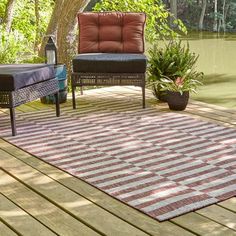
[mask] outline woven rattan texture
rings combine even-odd
[[[57,79],[52,79],[45,81],[25,87],[15,91],[0,91],[0,107],[12,108],[20,105],[34,100],[48,95],[53,94],[59,91],[59,87]]]
[[[124,73],[122,74],[114,73],[74,73],[72,75],[72,85],[75,86],[103,86],[124,85],[131,85],[143,87],[145,86],[145,74],[139,73],[141,74],[137,74],[131,73],[133,74]]]

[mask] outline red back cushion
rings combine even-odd
[[[144,28],[146,17],[144,13],[133,13],[111,12],[96,13],[92,12],[87,12],[78,14],[79,26],[79,53],[99,53],[97,52],[106,53],[144,53]]]

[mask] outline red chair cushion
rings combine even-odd
[[[96,13],[90,12],[87,12],[78,14],[79,26],[79,53],[144,53],[144,28],[146,17],[144,13],[133,13],[111,12]]]

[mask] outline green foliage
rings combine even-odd
[[[226,17],[226,30],[231,31],[231,32],[234,31],[235,33],[236,29],[236,1],[231,1],[227,16]]]
[[[215,0],[213,1],[207,1],[207,6],[203,22],[204,26],[204,30],[212,31],[215,23],[215,15],[217,20],[218,31],[224,30],[231,32],[236,32],[236,0],[217,0],[217,11],[215,14],[214,4],[215,6]],[[188,29],[195,30],[199,28],[199,21],[202,9],[202,1],[194,0],[178,0],[178,18],[181,19]],[[225,30],[224,28],[224,21],[225,23]]]
[[[152,80],[159,80],[163,75],[170,78],[174,80],[178,77],[182,77],[187,71],[195,65],[198,58],[194,53],[190,52],[189,45],[182,45],[182,41],[175,41],[173,40],[166,44],[163,48],[154,43],[153,47],[149,51],[149,72],[151,76],[153,76]]]
[[[97,3],[94,9],[96,11],[112,11],[135,12],[145,12],[147,16],[146,35],[147,41],[152,42],[161,38],[175,38],[178,34],[174,31],[173,31],[169,25],[169,19],[171,16],[169,12],[165,8],[165,7],[160,0],[112,0],[114,1],[106,0],[102,0],[98,3]],[[186,28],[180,20],[176,19],[174,22],[179,32],[186,33]]]
[[[174,41],[172,40],[162,48],[157,46],[156,43],[149,51],[149,64],[148,71],[149,75],[148,79],[149,83],[153,88],[155,94],[157,95],[159,91],[164,91],[166,90],[183,92],[184,91],[188,91],[195,92],[197,88],[200,84],[199,80],[203,77],[203,74],[195,71],[195,67],[198,57],[196,54],[191,52],[188,44],[184,45],[179,41]]]
[[[16,5],[14,11],[14,16],[12,24],[12,29],[18,31],[24,35],[28,42],[32,43],[32,45],[34,44],[35,40],[37,41],[39,40],[35,38],[37,24],[36,26],[35,8],[34,1],[22,0],[20,1],[16,1]],[[53,2],[52,0],[48,0],[44,1],[40,0],[42,1],[39,1],[39,12],[40,16],[39,29],[39,37],[41,38],[44,34],[46,30],[47,25],[49,21],[53,6]]]
[[[99,1],[100,0],[90,0],[90,1],[84,10],[85,12],[88,11],[92,11],[94,7]]]
[[[194,0],[187,0],[189,1],[183,0],[178,0],[178,16],[182,21],[187,28],[193,30],[194,30],[198,29],[199,25],[199,20],[202,8],[202,4],[199,4],[198,1]],[[203,22],[205,23],[205,21]],[[205,26],[205,24],[203,25]]]
[[[45,58],[37,56],[37,55],[32,56],[31,54],[30,58],[23,59],[22,62],[23,63],[34,63],[32,64],[37,63],[45,63]]]
[[[187,91],[196,93],[197,89],[203,83],[199,80],[202,79],[203,74],[195,71],[193,70],[188,70],[186,74],[182,77],[178,77],[177,79],[173,80],[167,77],[162,77],[159,83],[160,87],[160,91],[169,91],[180,92],[181,96],[183,93],[183,92]]]
[[[13,31],[9,34],[5,31],[3,26],[0,26],[0,63],[3,64],[14,63],[18,63],[20,60],[20,52],[25,51],[26,51],[26,49],[22,43],[22,40],[23,36],[18,33],[19,32]]]
[[[8,34],[5,32],[4,25],[0,23],[0,63],[9,63],[32,62],[40,62],[44,60],[35,56],[36,50],[34,53],[34,46],[38,46],[38,44],[45,33],[51,14],[53,8],[54,2],[53,0],[39,0],[39,26],[36,25],[35,6],[35,1],[23,0],[17,0],[14,6],[13,21],[12,20],[11,32]],[[4,16],[7,1],[5,0],[0,2],[0,20],[2,20]],[[38,31],[37,38],[36,35],[36,31]]]
[[[1,0],[0,3],[0,21],[1,23],[4,17],[5,13],[6,2],[8,1],[4,0]]]

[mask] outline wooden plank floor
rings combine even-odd
[[[175,218],[161,223],[122,203],[80,180],[38,159],[10,144],[0,138],[0,236],[17,235],[61,235],[65,236],[74,235],[78,236],[95,235],[127,236],[138,235],[182,236],[195,235],[220,235],[224,236],[236,235],[236,197],[230,199],[225,201]],[[219,123],[223,125],[236,127],[236,111],[211,105],[208,105],[201,102],[191,101],[187,109],[184,113],[194,117]],[[121,99],[127,95],[131,99],[141,99],[140,89],[127,87],[111,87],[100,89],[86,91],[84,96],[79,98],[79,104],[86,103],[86,98],[93,99],[96,104],[97,99],[102,99],[109,95],[114,98]],[[18,107],[18,112],[25,112],[40,109],[49,109],[49,106],[41,104],[39,101]],[[166,104],[158,103],[153,99],[150,91],[147,91],[148,104],[163,112],[168,112]],[[2,109],[0,112],[9,112]],[[62,107],[68,105],[62,103]]]

